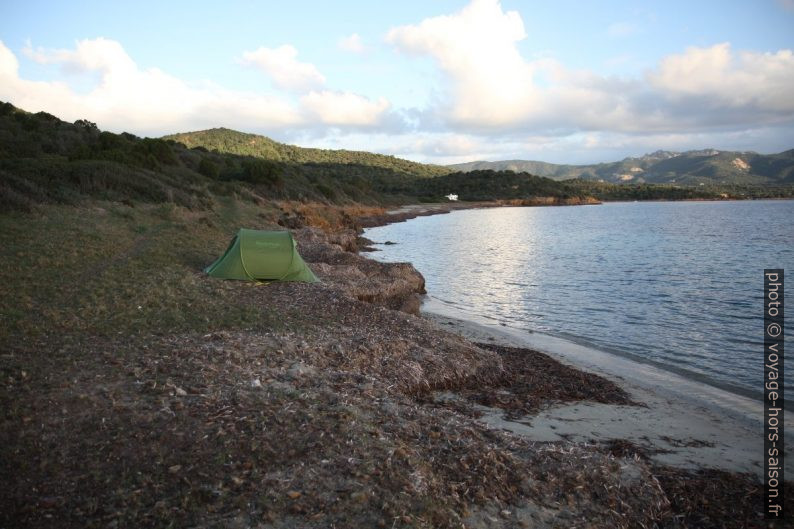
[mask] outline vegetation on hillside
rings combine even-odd
[[[576,179],[563,182],[582,195],[592,196],[602,201],[649,200],[704,200],[737,199],[785,198],[794,198],[794,185],[706,185],[690,186],[671,184],[636,184],[628,185]]]
[[[90,198],[127,203],[168,203],[194,210],[212,209],[223,196],[261,205],[277,199],[305,203],[383,205],[446,200],[443,195],[456,194],[464,201],[512,201],[516,203],[573,203],[597,200],[702,199],[781,197],[794,197],[794,184],[765,185],[736,183],[720,185],[645,184],[619,185],[584,179],[560,181],[523,172],[482,170],[452,173],[449,169],[366,152],[307,149],[278,143],[265,137],[221,129],[175,135],[165,139],[140,138],[128,133],[116,134],[98,129],[96,125],[83,119],[70,124],[44,112],[32,114],[0,102],[0,210],[29,210],[37,204],[78,204]],[[777,157],[765,157],[764,172],[785,172],[790,155],[783,153]],[[675,157],[653,154],[652,159],[674,163]]]
[[[380,191],[412,177],[389,168],[326,162],[302,163],[273,161],[250,156],[212,152],[200,147],[192,149],[172,140],[140,138],[128,133],[117,134],[99,130],[95,124],[84,120],[68,123],[43,112],[32,114],[21,110],[8,103],[0,103],[0,209],[26,210],[39,203],[75,204],[90,198],[123,202],[170,203],[194,209],[210,208],[215,197],[234,196],[257,204],[269,200],[287,200],[343,204],[356,203],[369,204],[397,202],[409,199],[384,194]]]
[[[224,128],[216,128],[208,130],[169,135],[162,138],[182,143],[189,148],[199,147],[212,151],[255,157],[286,164],[313,164],[325,166],[347,166],[376,168],[411,177],[432,177],[452,173],[452,169],[442,166],[423,164],[402,159],[393,156],[361,151],[339,150],[308,148],[280,143],[264,136],[239,132]]]
[[[416,196],[419,200],[433,201],[450,193],[458,194],[461,200],[470,201],[502,200],[507,201],[525,201],[531,204],[532,200],[541,197],[557,200],[548,203],[578,203],[596,199],[600,201],[647,200],[708,200],[764,198],[794,198],[794,185],[765,186],[761,185],[708,185],[688,186],[672,184],[641,184],[625,185],[578,179],[559,181],[526,173],[506,171],[478,170],[469,172],[460,172],[420,181],[411,182],[409,186],[399,190],[403,195]]]
[[[38,203],[75,204],[89,197],[120,202],[171,203],[193,209],[209,209],[217,197],[235,196],[248,201],[262,203],[267,200],[290,200],[306,202],[381,204],[443,200],[443,195],[452,192],[460,194],[463,200],[520,199],[539,196],[567,198],[571,193],[567,186],[539,177],[508,173],[452,174],[446,169],[371,153],[306,149],[280,144],[262,136],[247,135],[223,129],[174,136],[186,141],[188,145],[169,139],[140,138],[128,133],[117,134],[100,131],[95,124],[82,120],[68,124],[46,113],[30,114],[4,102],[0,110],[0,208],[26,210]]]
[[[458,172],[415,183],[413,187],[405,190],[405,194],[413,194],[421,199],[430,200],[451,193],[457,194],[461,200],[469,201],[506,200],[517,200],[535,197],[550,197],[562,199],[575,198],[585,198],[581,192],[565,183],[557,182],[551,179],[537,176],[526,173],[515,173],[508,171],[494,171],[486,170],[463,173]]]
[[[736,186],[779,185],[794,184],[794,149],[777,154],[763,155],[752,152],[719,151],[712,149],[683,152],[658,151],[639,157],[631,157],[615,162],[586,165],[574,165],[556,164],[538,161],[510,160],[491,162],[478,161],[452,165],[451,169],[464,172],[479,170],[526,172],[559,180],[577,179],[626,184],[645,184],[650,183],[688,185]]]

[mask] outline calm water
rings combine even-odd
[[[742,393],[760,396],[763,367],[763,268],[785,268],[790,284],[794,284],[794,201],[615,203],[596,206],[469,210],[422,218],[368,230],[366,236],[377,242],[394,241],[370,256],[383,261],[411,261],[425,277],[429,295],[456,308],[517,327],[551,334],[651,363]],[[790,323],[785,331],[789,348],[794,347]],[[790,375],[786,387],[794,390],[794,375]]]

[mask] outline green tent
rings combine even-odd
[[[246,229],[240,229],[223,255],[204,270],[212,277],[227,279],[271,281],[295,281],[314,282],[319,281],[298,253],[294,239],[288,231],[265,231]]]

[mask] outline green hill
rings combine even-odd
[[[221,129],[179,136],[191,146],[169,139],[140,138],[128,133],[117,134],[99,130],[95,124],[84,120],[68,123],[46,113],[28,113],[8,103],[0,103],[0,209],[28,209],[39,203],[76,204],[90,198],[115,201],[159,203],[168,202],[193,209],[209,209],[217,196],[232,196],[258,203],[268,200],[291,200],[305,202],[380,204],[399,203],[415,200],[413,196],[401,196],[400,192],[412,190],[412,181],[448,173],[449,169],[415,163],[393,157],[361,152],[306,149],[277,143],[263,137]],[[196,145],[200,139],[210,147]]]
[[[712,149],[682,152],[658,151],[639,157],[630,157],[617,162],[583,165],[566,165],[535,161],[511,160],[492,162],[478,161],[448,166],[457,171],[466,172],[476,170],[527,172],[559,180],[578,179],[630,184],[643,183],[695,185],[777,185],[794,183],[794,149],[777,154],[765,155],[752,152],[720,151]]]
[[[203,148],[209,151],[256,157],[276,162],[291,164],[335,164],[370,167],[389,170],[399,174],[424,178],[443,175],[454,172],[447,167],[417,163],[392,156],[361,151],[319,149],[315,148],[306,148],[280,143],[261,135],[244,133],[224,128],[216,128],[208,130],[167,135],[163,139],[176,141],[190,148]]]
[[[211,209],[220,196],[234,197],[261,204],[269,200],[382,205],[421,201],[434,202],[451,192],[459,194],[462,200],[521,200],[545,197],[560,200],[576,199],[582,194],[566,184],[534,175],[487,171],[471,173],[453,173],[448,168],[411,162],[390,156],[358,151],[309,149],[279,143],[262,136],[221,129],[174,135],[156,139],[100,131],[94,124],[84,120],[68,123],[46,113],[30,114],[4,102],[0,109],[0,208],[28,210],[40,203],[75,204],[94,199],[131,203],[171,203],[191,209]]]

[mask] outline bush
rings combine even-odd
[[[100,148],[104,150],[116,149],[122,147],[124,143],[121,136],[108,132],[101,132],[99,137],[100,143]]]
[[[277,164],[266,160],[252,159],[247,159],[242,162],[243,176],[243,180],[257,184],[267,184],[279,189],[283,188],[284,183],[281,177],[281,171]]]
[[[171,147],[166,141],[158,139],[144,138],[137,143],[136,150],[140,153],[144,155],[144,159],[150,164],[152,160],[168,165],[173,165],[179,163]]]
[[[318,183],[316,186],[317,190],[325,197],[330,200],[334,200],[337,198],[337,194],[336,190],[322,183]]]
[[[200,164],[199,162],[198,171],[199,173],[209,178],[213,179],[217,179],[220,175],[220,167],[211,160],[207,158],[202,158]]]

